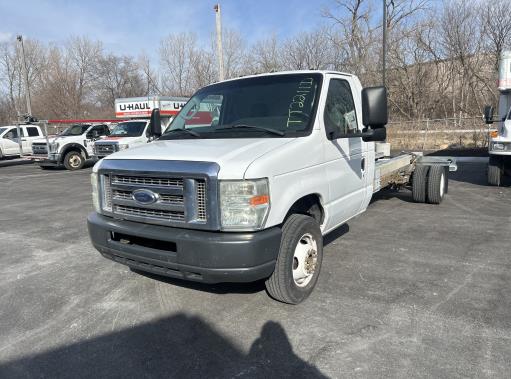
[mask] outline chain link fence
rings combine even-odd
[[[489,134],[490,130],[495,130],[495,126],[488,127],[484,122],[481,117],[473,117],[469,118],[455,118],[424,120],[389,122],[387,129],[387,142],[391,143],[393,149],[408,150],[438,150],[452,148],[483,148],[488,146]]]

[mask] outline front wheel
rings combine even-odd
[[[64,165],[66,169],[71,170],[78,170],[82,168],[84,166],[85,160],[80,152],[76,151],[71,151],[66,154],[64,160]]]
[[[494,156],[490,156],[489,161],[487,176],[488,184],[492,186],[500,186],[502,177],[502,160]]]
[[[298,214],[293,214],[286,220],[282,229],[282,236],[279,253],[274,272],[266,281],[266,288],[270,296],[275,299],[282,302],[292,304],[298,304],[307,298],[313,290],[317,282],[319,276],[323,255],[323,240],[319,224],[315,219],[309,216]]]

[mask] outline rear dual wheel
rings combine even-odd
[[[448,182],[447,171],[445,167],[438,165],[424,166],[418,165],[415,169],[412,180],[412,194],[414,202],[422,203],[427,202],[431,204],[440,204],[448,190]]]

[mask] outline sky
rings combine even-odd
[[[321,8],[335,4],[332,0],[140,0],[136,1],[92,0],[68,1],[60,0],[0,0],[0,42],[14,39],[18,34],[47,43],[63,44],[70,36],[83,36],[102,41],[105,50],[118,54],[136,56],[142,53],[149,55],[151,60],[157,59],[160,40],[171,33],[184,32],[195,32],[201,44],[209,44],[215,29],[215,16],[213,7],[218,1],[221,5],[223,27],[238,30],[249,44],[274,33],[278,38],[285,38],[298,32],[313,29],[326,21],[321,15]]]

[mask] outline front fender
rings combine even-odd
[[[82,156],[86,159],[89,159],[90,157],[88,153],[85,148],[81,145],[77,143],[70,143],[65,145],[60,148],[60,153],[61,157],[60,159],[62,162],[66,154],[70,151],[76,150],[81,152]]]

